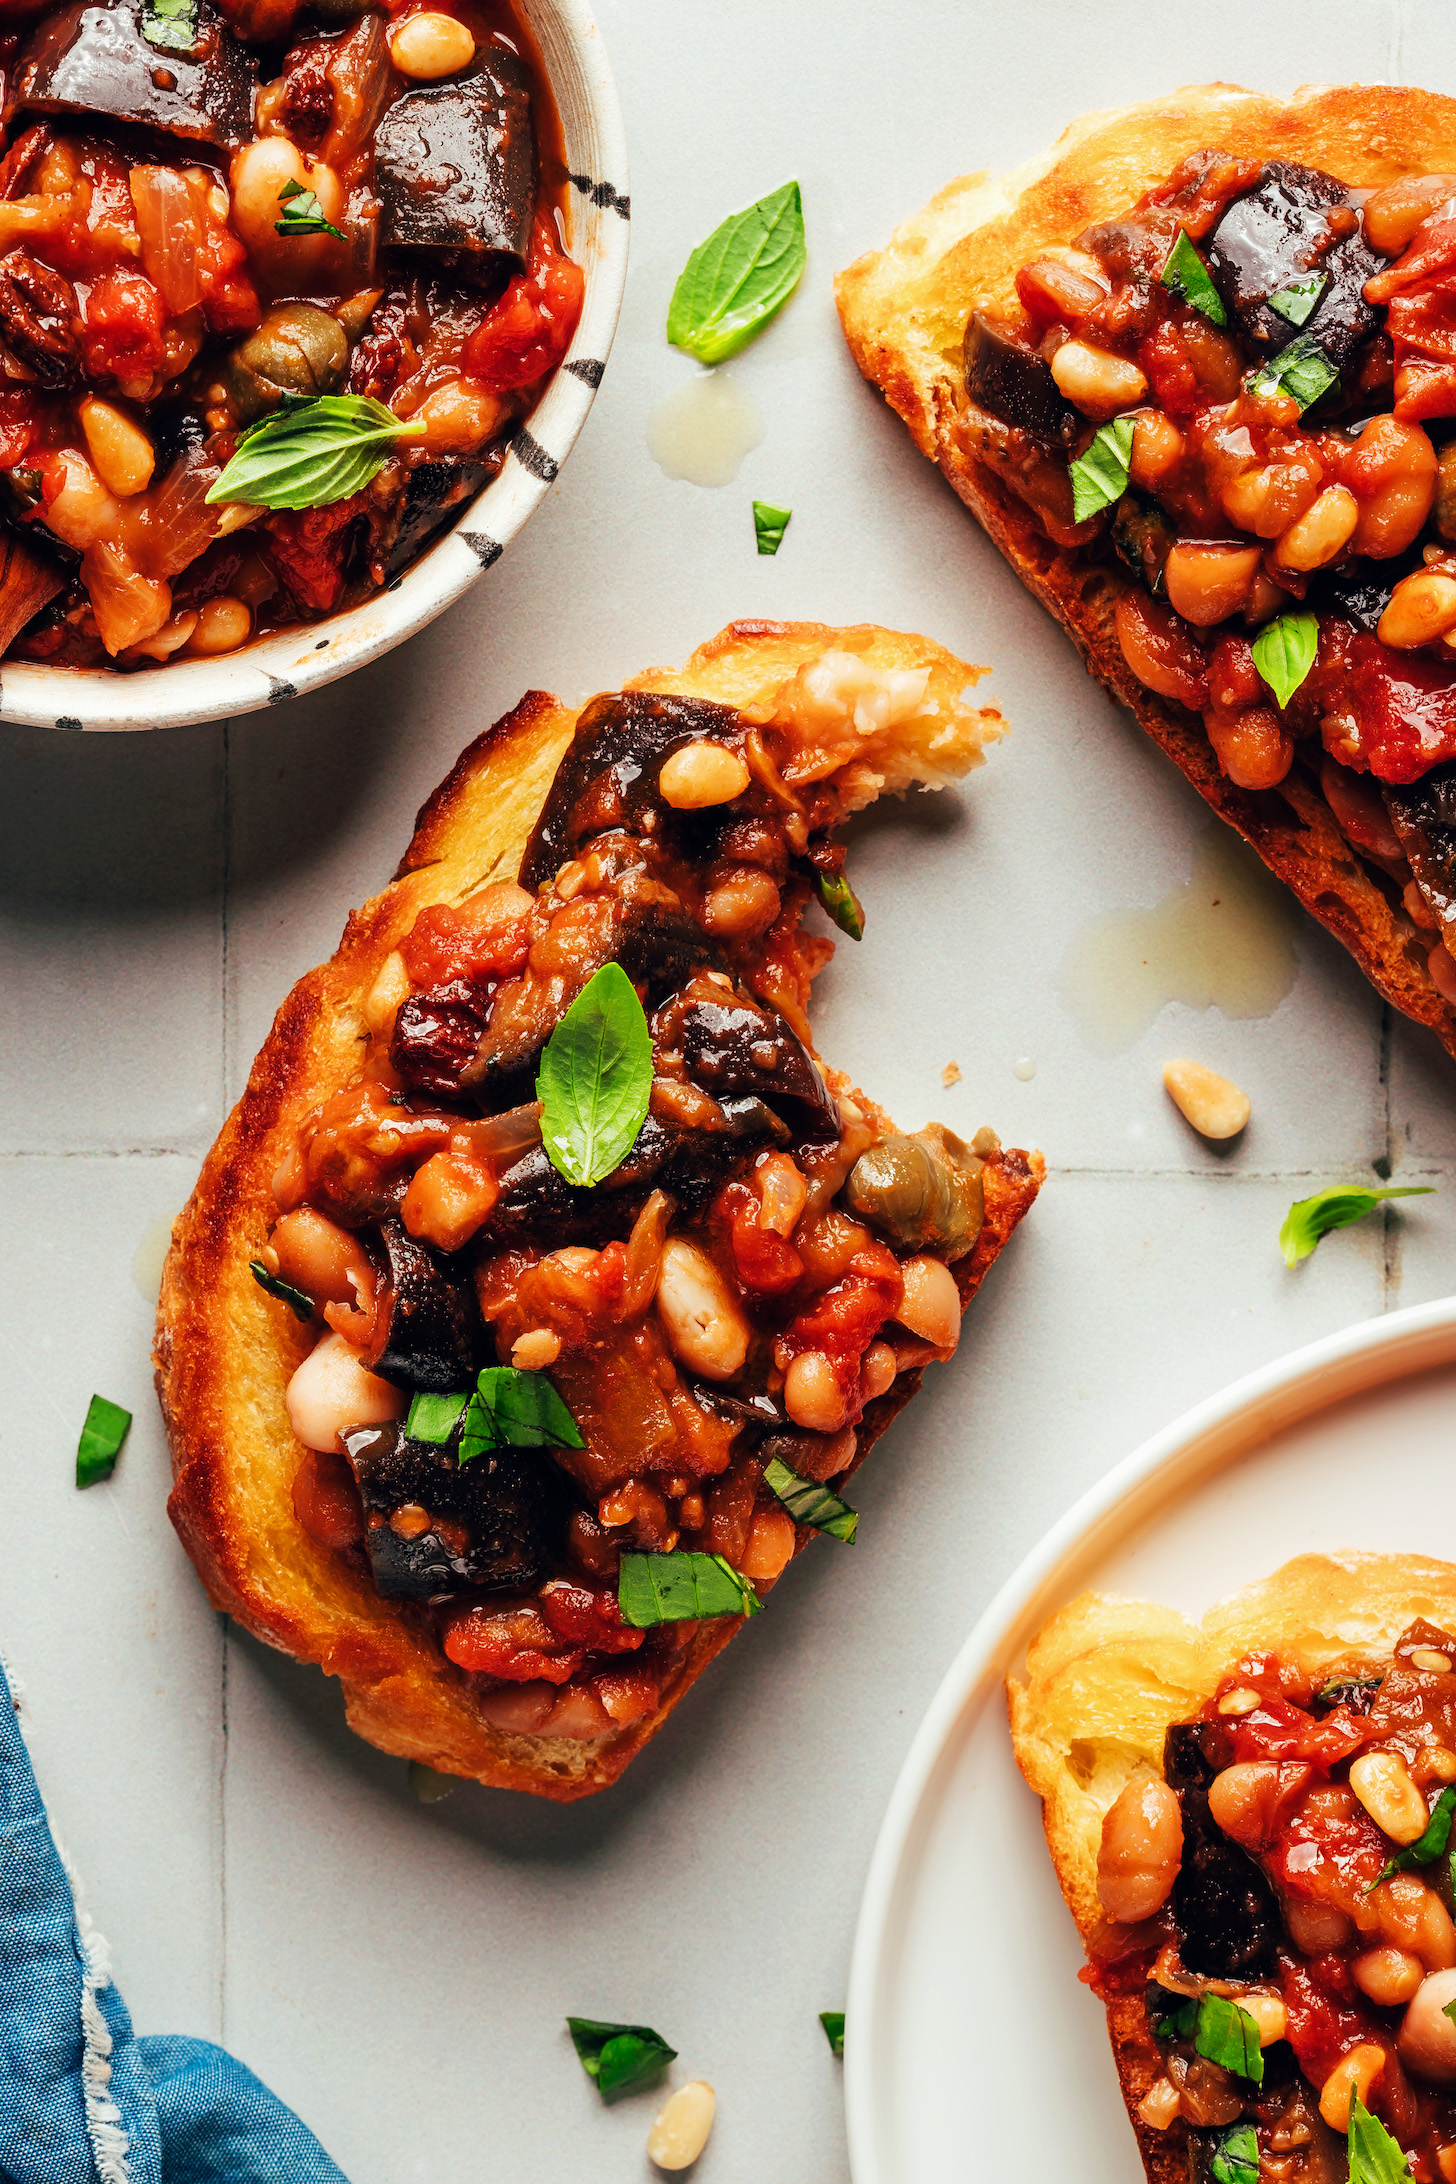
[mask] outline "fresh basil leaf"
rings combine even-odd
[[[1348,2184],[1408,2184],[1410,2173],[1406,2156],[1398,2143],[1365,2106],[1356,2089],[1352,2089],[1348,2128]]]
[[[1315,273],[1268,297],[1268,308],[1294,326],[1302,327],[1312,315],[1327,284],[1327,275]]]
[[[610,2101],[656,2077],[678,2053],[652,2028],[568,2016],[566,2022],[583,2069],[594,2081],[604,2101]]]
[[[1249,2014],[1225,1997],[1205,1993],[1199,2000],[1194,2036],[1195,2049],[1202,2056],[1256,2085],[1262,2085],[1264,2066],[1258,2026]]]
[[[543,1051],[535,1092],[542,1103],[542,1143],[550,1161],[569,1183],[590,1188],[613,1172],[633,1146],[646,1116],[652,1085],[652,1044],[642,1004],[621,965],[611,961],[598,970],[556,1026]]]
[[[1260,631],[1252,646],[1255,667],[1282,710],[1301,686],[1314,665],[1318,646],[1319,630],[1318,617],[1312,613],[1290,613],[1278,616]]]
[[[421,438],[426,428],[421,420],[402,420],[373,398],[342,394],[284,406],[241,436],[231,459],[206,496],[207,503],[234,502],[277,509],[309,509],[330,505],[364,489],[378,473],[396,443]]]
[[[144,0],[141,25],[143,38],[156,49],[189,53],[196,44],[198,34],[196,0]]]
[[[1382,1201],[1413,1195],[1433,1195],[1433,1187],[1384,1187],[1369,1189],[1353,1186],[1333,1185],[1291,1205],[1279,1232],[1279,1241],[1286,1264],[1292,1268],[1310,1255],[1325,1234],[1360,1221]]]
[[[834,922],[847,936],[856,941],[864,936],[864,912],[844,875],[831,875],[815,870],[814,882],[819,901]]]
[[[841,2011],[829,2011],[819,2013],[819,2019],[832,2052],[836,2057],[842,2057],[844,2049],[845,2013]]]
[[[1451,2002],[1443,2006],[1442,2013],[1448,2016],[1451,2022],[1456,2026],[1456,1997]]]
[[[797,1523],[830,1535],[846,1543],[853,1543],[857,1528],[858,1512],[837,1497],[825,1485],[801,1478],[776,1457],[771,1457],[763,1473],[764,1482],[779,1499]]]
[[[1220,328],[1227,326],[1227,312],[1203,261],[1186,231],[1181,229],[1159,277],[1162,284]]]
[[[792,513],[790,509],[755,500],[752,505],[758,555],[775,555],[782,543]]]
[[[1080,523],[1121,498],[1129,483],[1129,463],[1134,431],[1134,420],[1130,417],[1119,417],[1100,428],[1084,454],[1069,466],[1074,492],[1074,521]]]
[[[132,1413],[96,1393],[92,1395],[79,1439],[76,1456],[76,1486],[85,1489],[111,1475],[132,1422]]]
[[[1177,2037],[1192,2037],[1197,2020],[1198,2006],[1196,1999],[1182,1996],[1155,1985],[1148,1990],[1146,2006],[1151,2028],[1156,2038],[1170,2040]]]
[[[1366,1890],[1367,1895],[1396,1873],[1432,1863],[1446,1851],[1456,1813],[1456,1786],[1450,1786],[1442,1791],[1431,1811],[1427,1826],[1419,1838],[1398,1852]]]
[[[1310,335],[1301,335],[1277,356],[1260,367],[1251,380],[1252,391],[1259,396],[1286,395],[1294,400],[1302,413],[1337,383],[1339,375],[1318,343]]]
[[[305,1292],[272,1273],[260,1258],[249,1261],[250,1271],[258,1284],[265,1292],[287,1304],[297,1318],[303,1323],[314,1319],[314,1302]]]
[[[667,340],[707,365],[716,365],[737,353],[767,325],[795,289],[807,262],[801,192],[794,180],[745,209],[730,216],[691,255],[673,290],[666,326]]]
[[[278,192],[278,201],[283,210],[283,218],[275,224],[275,232],[285,237],[322,233],[330,235],[342,242],[346,239],[342,232],[325,217],[321,203],[316,193],[295,180],[291,180]]]
[[[495,1448],[567,1447],[580,1448],[586,1445],[573,1416],[545,1372],[498,1366],[483,1369],[468,1404],[459,1450],[459,1465]]]
[[[1210,2158],[1209,2172],[1215,2184],[1259,2184],[1259,2155],[1255,2126],[1249,2122],[1241,2122],[1232,2126],[1221,2135]]]
[[[466,1393],[434,1394],[417,1391],[413,1396],[406,1421],[405,1432],[407,1438],[438,1445],[448,1442],[461,1412],[471,1399]]]
[[[753,1586],[720,1555],[678,1550],[670,1553],[623,1552],[619,1566],[619,1609],[623,1622],[634,1628],[649,1628],[665,1622],[704,1620],[726,1615],[756,1615],[762,1608]]]

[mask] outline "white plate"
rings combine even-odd
[[[1187,1414],[1116,1468],[1050,1533],[993,1602],[943,1682],[909,1752],[879,1836],[860,1913],[847,2000],[846,2103],[854,2184],[942,2184],[1030,2174],[1077,2175],[1080,2184],[1126,2184],[1140,2171],[1098,2003],[1076,1979],[1084,1958],[1043,1843],[1037,1805],[1014,1767],[1001,1688],[1033,1633],[1059,1605],[1090,1586],[1168,1603],[1192,1615],[1300,1552],[1350,1547],[1456,1556],[1456,1297],[1362,1323],[1257,1372]]]

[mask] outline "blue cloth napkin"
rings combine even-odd
[[[342,2173],[299,2119],[244,2066],[212,2043],[184,2036],[135,2037],[126,2006],[111,1979],[108,1949],[79,1906],[50,1829],[18,1721],[16,1702],[0,1660],[0,2184],[285,2184],[348,2184]]]

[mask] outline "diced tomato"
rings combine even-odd
[[[801,1257],[784,1238],[760,1225],[762,1206],[759,1197],[746,1184],[739,1182],[728,1185],[719,1197],[718,1208],[728,1220],[735,1268],[744,1287],[761,1294],[776,1294],[793,1287],[802,1277],[805,1269]]]
[[[22,460],[31,444],[36,428],[30,395],[23,391],[2,391],[0,395],[0,468],[11,468]]]
[[[646,1632],[622,1624],[616,1593],[607,1588],[595,1588],[566,1579],[550,1579],[542,1588],[537,1600],[543,1618],[558,1638],[586,1647],[589,1652],[613,1654],[634,1651],[644,1642]]]
[[[292,1492],[295,1513],[304,1532],[326,1549],[336,1552],[362,1541],[364,1530],[364,1512],[355,1477],[346,1459],[335,1452],[309,1451],[295,1475]]]
[[[565,1683],[585,1657],[585,1648],[565,1646],[555,1635],[534,1603],[503,1610],[470,1609],[452,1618],[445,1626],[442,1643],[447,1657],[469,1672],[487,1674],[512,1682],[540,1680],[557,1685]]]
[[[1199,383],[1188,347],[1175,323],[1164,320],[1139,345],[1138,360],[1151,383],[1160,406],[1172,416],[1186,416],[1197,408],[1202,398]]]
[[[775,1344],[775,1359],[782,1370],[793,1357],[808,1350],[822,1351],[829,1359],[843,1394],[857,1402],[857,1386],[863,1352],[901,1303],[903,1284],[898,1262],[885,1246],[873,1244],[855,1254],[846,1277],[819,1296],[811,1310],[796,1317]]]
[[[1276,1694],[1263,1697],[1258,1708],[1225,1724],[1232,1732],[1237,1760],[1309,1760],[1326,1768],[1358,1751],[1369,1735],[1365,1721],[1341,1705],[1320,1719]]]
[[[166,314],[162,296],[149,280],[137,273],[111,272],[93,284],[85,301],[83,338],[88,376],[121,379],[141,378],[155,371],[164,361],[163,332]]]
[[[580,316],[585,283],[583,270],[561,251],[552,219],[539,213],[534,225],[527,271],[513,280],[464,345],[462,363],[465,374],[500,392],[530,383],[557,366],[568,349]]]
[[[1347,1792],[1342,1801],[1328,1789],[1314,1792],[1289,1816],[1264,1863],[1281,1889],[1305,1900],[1333,1904],[1349,1910],[1357,1906],[1387,1861],[1388,1847],[1379,1830]]]
[[[486,891],[456,909],[448,905],[430,906],[421,912],[400,951],[412,981],[421,988],[431,988],[458,978],[475,980],[498,979],[513,975],[524,967],[531,940],[530,915],[501,915],[501,897]]]
[[[247,253],[242,241],[228,228],[209,218],[203,226],[197,260],[203,314],[211,331],[223,333],[246,331],[260,324],[261,309],[256,290],[247,271]]]
[[[365,506],[366,495],[361,493],[328,506],[314,509],[279,511],[268,519],[272,559],[276,570],[302,609],[323,613],[334,609],[344,588],[350,525]]]
[[[1344,745],[1331,753],[1346,763],[1363,764],[1379,779],[1402,785],[1418,779],[1433,767],[1456,756],[1456,671],[1413,652],[1398,652],[1382,644],[1375,635],[1356,633],[1348,648],[1351,699],[1360,725],[1360,750],[1354,755]]]
[[[1383,2029],[1368,2011],[1351,2006],[1342,1997],[1349,1980],[1341,1959],[1321,1957],[1310,1959],[1285,1957],[1281,1960],[1283,1997],[1287,2015],[1287,2035],[1304,2075],[1321,2087],[1337,2062],[1356,2045],[1365,2041],[1384,2045]],[[1331,1976],[1332,1965],[1344,1976]]]

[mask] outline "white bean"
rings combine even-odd
[[[747,1353],[749,1330],[745,1318],[714,1264],[699,1248],[678,1237],[664,1244],[656,1304],[672,1349],[681,1360],[710,1379],[728,1379],[741,1368]]]
[[[324,1336],[293,1373],[284,1396],[292,1429],[305,1447],[337,1453],[340,1433],[351,1426],[384,1423],[402,1417],[409,1404],[405,1392],[367,1371],[356,1349],[340,1335],[332,1332]]]
[[[657,2114],[648,2137],[647,2150],[653,2163],[664,2170],[677,2171],[690,2167],[702,2154],[713,2124],[716,2104],[714,2089],[704,2081],[693,2081],[675,2090]]]

